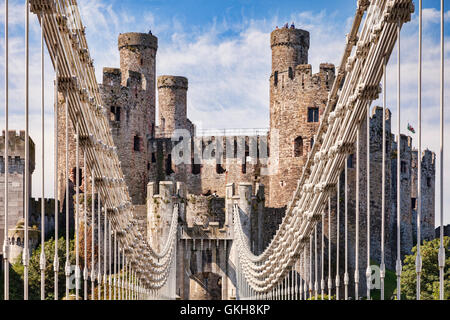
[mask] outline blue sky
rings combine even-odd
[[[329,62],[338,65],[342,56],[346,34],[350,28],[356,7],[356,0],[275,1],[227,0],[143,0],[139,1],[121,0],[78,0],[83,22],[87,29],[87,38],[90,51],[95,63],[97,79],[101,83],[103,67],[119,67],[117,37],[119,33],[132,31],[148,32],[150,28],[159,40],[157,59],[157,75],[167,74],[185,76],[189,78],[188,105],[188,116],[201,128],[267,128],[269,121],[269,82],[271,55],[269,39],[271,30],[293,20],[297,26],[311,32],[309,60],[316,72],[321,62]],[[439,88],[438,68],[439,58],[439,0],[424,0],[424,86],[423,90],[424,120],[424,146],[438,152]],[[23,1],[10,0],[10,99],[11,113],[10,128],[23,129],[23,86],[24,70]],[[402,31],[402,120],[401,129],[405,134],[408,122],[417,128],[417,12]],[[31,15],[31,113],[30,132],[38,146],[41,142],[40,124],[39,29],[35,16]],[[52,86],[53,72],[48,58],[46,58],[46,106],[47,120],[44,140],[47,150],[53,150],[52,129]],[[4,101],[4,20],[4,0],[0,4],[0,101]],[[397,104],[395,90],[396,50],[388,65],[388,104],[393,110]],[[445,33],[446,79],[450,79],[450,2],[445,0]],[[36,154],[36,168],[33,180],[33,196],[40,196],[40,147]],[[446,143],[445,194],[450,187],[450,139]],[[51,174],[53,166],[53,156],[51,152],[45,152],[46,174]],[[446,82],[446,108],[450,99],[450,80]],[[47,196],[53,196],[53,187],[50,182],[44,191]],[[446,197],[444,208],[450,211],[450,197]],[[446,127],[450,129],[450,110],[446,117]],[[0,114],[0,129],[4,122],[3,108]],[[395,131],[396,116],[394,112],[392,122]],[[446,214],[446,222],[450,224],[450,214]]]

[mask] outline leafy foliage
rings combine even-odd
[[[422,263],[421,286],[421,299],[426,300],[439,300],[439,276],[438,257],[440,242],[439,238],[431,241],[424,241],[420,248],[421,248]],[[416,268],[415,264],[417,252],[417,247],[412,248],[412,254],[405,257],[401,280],[401,288],[402,298],[412,300],[416,299]],[[444,284],[445,300],[450,300],[450,237],[444,237],[445,260],[444,275]]]
[[[41,278],[40,263],[41,246],[39,246],[33,253],[30,258],[29,271],[29,300],[36,300],[40,299]],[[46,299],[50,300],[54,299],[54,282],[55,276],[53,263],[55,250],[55,239],[50,239],[44,243],[44,251],[46,259],[45,274],[45,293]],[[24,268],[20,259],[10,266],[10,300],[23,300],[23,290]],[[65,293],[65,281],[64,266],[66,259],[66,242],[64,238],[60,238],[58,241],[59,268],[58,277],[59,284],[58,289],[58,294],[60,299],[64,297]],[[71,266],[75,264],[74,247],[74,240],[69,241],[70,262]],[[3,286],[4,277],[0,277],[1,288]],[[3,290],[0,290],[0,299],[3,299]]]

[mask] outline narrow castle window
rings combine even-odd
[[[412,210],[416,210],[417,209],[416,206],[417,201],[416,200],[418,199],[414,198],[411,198],[411,208]]]
[[[151,161],[152,163],[156,163],[156,157],[154,151],[151,155]]]
[[[401,171],[402,173],[406,173],[407,171],[407,166],[405,161],[401,161]]]
[[[113,106],[112,105],[110,109],[111,111],[111,121],[120,121],[120,107]]]
[[[302,137],[298,136],[294,141],[294,155],[295,157],[299,157],[303,155],[303,141]]]
[[[141,151],[141,138],[138,136],[134,136],[134,143],[133,150],[138,152]]]
[[[246,164],[248,155],[248,151],[247,153],[246,151],[245,156],[243,160],[242,167],[242,174],[246,174],[247,172]]]
[[[172,169],[172,163],[171,154],[169,154],[166,161],[166,175],[170,175],[175,172]]]
[[[310,140],[310,149],[312,149],[314,145],[314,138],[313,136]]]
[[[192,174],[200,174],[201,172],[201,165],[194,162],[194,158],[191,159],[192,169]]]
[[[314,107],[310,107],[309,109],[308,107],[308,122],[319,122],[319,109]]]
[[[348,168],[352,168],[354,167],[353,165],[354,155],[352,154],[350,154],[347,159],[347,166]]]
[[[288,72],[290,80],[291,79],[293,79],[294,75],[293,76],[293,71],[292,67],[289,67]]]
[[[278,82],[278,71],[275,71],[274,74],[274,85],[277,86]]]
[[[431,179],[429,176],[427,179],[427,187],[431,187]]]

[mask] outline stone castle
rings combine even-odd
[[[284,214],[285,206],[291,198],[314,140],[335,76],[335,65],[325,63],[320,65],[318,73],[313,73],[308,61],[310,34],[304,30],[282,28],[271,32],[272,66],[270,77],[270,127],[267,133],[253,136],[197,136],[195,126],[188,116],[187,96],[188,78],[166,75],[156,78],[156,57],[159,41],[153,34],[127,33],[119,35],[120,68],[104,68],[100,90],[125,178],[143,233],[155,247],[159,247],[167,236],[171,210],[176,202],[180,205],[179,238],[177,253],[177,277],[178,295],[183,299],[229,299],[236,296],[233,258],[233,230],[232,205],[237,202],[242,212],[242,223],[254,253],[261,252],[273,236]],[[418,156],[422,157],[422,238],[434,238],[435,154],[427,150],[421,156],[412,147],[412,137],[402,136],[401,140],[401,197],[402,254],[408,254],[415,243],[417,165]],[[370,121],[371,227],[371,258],[379,264],[380,258],[381,207],[382,108],[374,107]],[[395,265],[396,185],[396,142],[390,128],[391,114],[386,110],[387,145],[386,152],[386,266],[393,270]],[[69,169],[65,165],[65,105],[64,94],[59,92],[58,167],[60,209],[64,211],[66,179],[70,185],[70,200],[74,193],[75,151],[74,129],[69,120]],[[355,188],[355,157],[349,154],[349,240],[350,252],[354,252]],[[343,177],[339,196],[332,199],[332,221],[326,217],[324,229],[326,238],[331,237],[332,244],[336,244],[336,203],[343,207]],[[361,140],[360,187],[364,191],[366,180],[366,161],[365,130],[363,124]],[[360,200],[360,247],[365,251],[366,201],[363,196]],[[174,151],[182,142],[189,146],[188,160],[178,165],[174,160]],[[180,139],[176,134],[180,128],[191,135]],[[87,184],[82,180],[81,192],[89,191],[89,178]],[[349,260],[350,270],[354,265],[354,255],[350,254]],[[340,222],[341,237],[343,237],[343,208]],[[361,266],[365,266],[364,252],[360,252]],[[158,92],[158,115],[156,111],[156,88]],[[332,233],[328,235],[328,223],[332,224]],[[361,270],[360,278],[364,279],[365,270]],[[81,161],[81,166],[82,178],[84,169]]]

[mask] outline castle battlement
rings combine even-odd
[[[310,42],[310,35],[308,31],[297,29],[289,29],[283,28],[274,30],[271,34],[272,64],[272,74],[283,72],[289,69],[291,73],[297,65],[308,63],[308,53]]]
[[[109,86],[115,88],[126,88],[133,89],[146,90],[145,83],[145,78],[143,74],[139,72],[128,70],[123,74],[127,80],[126,86],[122,86],[122,73],[121,69],[117,68],[103,68],[103,85]]]
[[[310,34],[308,31],[300,29],[290,29],[282,28],[274,30],[271,34],[271,48],[278,46],[302,46],[309,49],[310,43]]]
[[[129,33],[119,34],[118,47],[119,50],[126,47],[128,48],[135,47],[143,47],[152,49],[157,50],[158,46],[158,38],[150,34],[142,33],[131,32]]]
[[[10,157],[19,157],[23,159],[25,158],[25,131],[21,130],[18,134],[16,130],[9,130],[9,134],[8,138],[9,144],[9,149],[8,149]],[[5,145],[5,130],[3,130],[0,139],[0,153],[2,157],[4,155]],[[29,146],[30,158],[34,164],[34,159],[35,145],[32,139],[29,137]]]
[[[22,174],[24,169],[25,149],[25,131],[21,130],[18,134],[15,130],[9,130],[9,134],[8,139],[9,144],[8,155],[10,159],[9,162],[10,165],[9,170],[10,173],[17,172]],[[29,136],[29,157],[30,173],[33,173],[35,166],[35,145],[32,139]],[[4,173],[4,166],[5,138],[5,130],[3,130],[0,139],[0,172]]]
[[[159,76],[157,82],[157,87],[158,89],[162,88],[179,89],[183,89],[187,90],[188,88],[188,79],[185,77],[179,76],[175,76],[166,75],[162,76]]]

